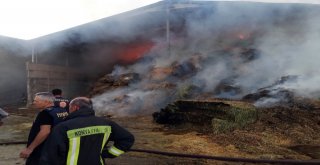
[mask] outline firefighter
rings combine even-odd
[[[41,92],[34,95],[33,107],[40,110],[36,117],[35,121],[34,121],[29,134],[28,138],[27,147],[20,152],[20,158],[26,158],[26,165],[38,165],[44,143],[47,137],[50,133],[52,127],[62,121],[68,114],[66,110],[62,108],[54,106],[54,97],[51,93],[47,92]]]
[[[51,91],[55,98],[54,103],[55,106],[59,107],[64,108],[68,111],[69,105],[69,100],[62,97],[62,90],[57,88],[55,89],[54,89]]]
[[[95,165],[104,165],[105,163],[104,158],[114,158],[122,154],[130,149],[134,142],[134,136],[129,132],[114,122],[104,118],[95,116],[95,113],[92,107],[92,103],[90,99],[85,97],[77,97],[71,101],[69,109],[70,113],[66,120],[55,127],[46,144],[40,161],[40,165],[66,165],[64,164],[86,165],[90,164]],[[108,142],[112,141],[113,145],[107,147]]]

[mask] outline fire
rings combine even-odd
[[[124,46],[123,50],[120,50],[119,55],[120,61],[124,63],[132,63],[138,60],[142,57],[153,47],[154,43],[150,42],[146,42],[142,43],[132,43]]]
[[[246,40],[250,38],[251,32],[245,31],[238,32],[240,31],[236,32],[236,37],[241,40]]]
[[[241,40],[243,40],[247,37],[245,35],[240,33],[239,35],[238,33],[238,38]]]
[[[173,68],[169,67],[156,67],[154,68],[153,68],[150,75],[152,79],[157,80],[162,80],[166,78],[168,76],[173,72]]]

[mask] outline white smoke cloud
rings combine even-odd
[[[110,91],[99,96],[93,98],[94,109],[96,109],[96,113],[99,115],[107,114],[115,116],[128,116],[140,114],[148,114],[153,112],[159,109],[164,105],[168,103],[166,95],[167,91],[160,91],[154,90],[144,91],[140,89],[128,88],[122,88]]]
[[[174,78],[170,77],[163,80],[177,84],[177,87],[182,86],[188,83],[198,86],[203,92],[212,93],[212,97],[241,97],[252,92],[256,92],[261,88],[272,85],[283,76],[298,76],[297,81],[288,81],[273,87],[270,95],[274,94],[277,95],[278,89],[293,90],[296,94],[308,97],[319,97],[320,87],[320,82],[318,65],[320,48],[318,44],[320,40],[320,29],[319,6],[306,5],[272,4],[250,3],[228,3],[218,2],[211,6],[202,8],[191,14],[184,15],[185,20],[183,36],[181,40],[178,35],[172,35],[170,54],[163,43],[163,39],[152,39],[156,42],[159,49],[154,49],[145,57],[153,59],[145,63],[141,62],[125,68],[113,72],[119,74],[133,71],[143,75],[148,74],[153,67],[171,67],[174,62],[183,64],[198,53],[203,59],[198,68],[197,73],[187,78]],[[214,93],[215,89],[222,82],[226,82],[235,89],[238,88],[242,90],[234,92],[219,94]],[[283,99],[282,95],[269,98],[263,98],[256,103],[257,106],[264,106],[277,103]],[[134,90],[130,90],[126,93],[135,93],[133,98],[140,98],[139,104],[145,102],[146,98],[151,99],[149,91],[145,91],[139,94]],[[111,107],[107,104],[101,104],[102,100],[107,100],[115,97],[109,98],[110,94],[105,94],[94,98],[100,110],[104,105]],[[241,47],[255,50],[252,59],[243,56]],[[152,82],[145,80],[137,88],[141,87],[147,84]],[[137,112],[137,109],[143,109],[139,106],[133,111]],[[242,39],[237,36],[241,35]],[[163,107],[164,105],[156,107]]]
[[[263,74],[272,72],[275,74],[271,77],[276,77],[288,75],[297,75],[301,77],[294,83],[287,84],[288,86],[299,94],[303,94],[304,96],[315,97],[316,92],[319,97],[319,91],[320,87],[316,84],[320,83],[318,76],[319,72],[318,65],[316,61],[320,60],[320,56],[319,55],[320,49],[317,45],[319,42],[320,30],[318,22],[320,21],[319,17],[310,12],[305,17],[299,18],[298,22],[292,27],[286,26],[282,29],[271,29],[261,40],[260,45],[257,46],[263,53],[261,58],[256,62],[270,64],[272,65],[267,68]]]

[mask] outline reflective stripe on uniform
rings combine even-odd
[[[81,137],[86,136],[98,134],[104,134],[104,137],[102,143],[102,150],[106,142],[110,135],[111,131],[111,126],[90,126],[92,127],[87,127],[75,129],[67,131],[67,135],[69,140],[69,148],[67,160],[67,165],[75,165],[77,164],[80,148],[80,141]]]
[[[68,138],[80,137],[85,136],[97,134],[102,134],[109,133],[110,135],[111,131],[111,126],[90,126],[92,127],[87,127],[75,129],[67,131]]]
[[[103,150],[107,140],[107,138],[108,140],[111,132],[111,130],[110,131],[105,133],[103,139],[102,146],[101,147],[101,151],[100,151],[102,154],[102,150]],[[104,162],[101,156],[100,157],[101,164],[105,164],[102,162]],[[110,127],[109,125],[110,129],[112,128]]]
[[[119,149],[114,146],[113,146],[109,148],[108,151],[109,153],[115,156],[118,156],[124,153],[125,152]]]
[[[67,165],[76,165],[78,160],[80,145],[80,137],[73,137],[75,138],[70,138],[69,141],[69,148],[67,160]]]

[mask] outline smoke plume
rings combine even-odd
[[[112,74],[117,75],[134,72],[144,76],[143,81],[123,89],[105,93],[94,98],[95,108],[115,112],[124,112],[151,111],[142,105],[153,104],[158,110],[170,102],[181,97],[180,93],[195,86],[196,91],[208,94],[212,97],[235,98],[239,99],[248,94],[256,92],[262,88],[270,86],[285,76],[297,76],[296,81],[285,81],[278,85],[272,86],[270,94],[274,96],[257,101],[256,106],[263,106],[272,104],[286,98],[277,93],[278,90],[286,89],[292,91],[297,95],[305,97],[315,98],[320,96],[319,76],[318,62],[320,49],[317,45],[320,41],[319,6],[315,5],[293,4],[275,4],[240,2],[213,2],[198,8],[192,12],[171,12],[171,26],[179,23],[178,18],[184,18],[183,28],[171,29],[170,48],[167,47],[164,37],[157,37],[150,39],[155,44],[152,49],[133,65],[121,67],[117,66]],[[114,107],[114,104],[104,104],[119,95],[128,95],[131,100],[133,107],[128,106],[124,109],[120,107]],[[179,70],[170,74],[161,79],[154,79],[151,71],[155,68],[173,68],[179,65]],[[160,84],[165,82],[174,84],[175,88],[164,88],[156,90],[144,88],[150,84],[156,83]],[[159,91],[165,91],[170,90],[164,94],[159,94]],[[189,85],[190,88],[183,88]]]

